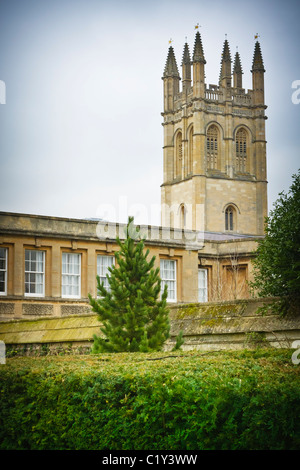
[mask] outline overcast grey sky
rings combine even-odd
[[[137,222],[159,224],[160,186],[162,182],[163,132],[162,124],[163,84],[161,79],[171,37],[179,68],[186,36],[192,53],[195,33],[194,26],[199,23],[206,61],[206,81],[212,84],[218,84],[221,54],[226,33],[233,59],[237,45],[244,73],[243,84],[246,89],[252,88],[251,68],[254,49],[254,35],[258,32],[266,71],[265,84],[268,121],[266,120],[269,209],[281,190],[287,191],[299,166],[300,134],[299,130],[300,104],[292,103],[292,83],[300,79],[299,40],[299,1],[288,0],[284,2],[256,0],[250,2],[213,0],[154,0],[148,1],[86,0],[0,0],[0,80],[6,84],[6,104],[0,104],[0,153],[1,163],[0,210],[57,216],[81,218],[102,216],[104,204],[116,207],[116,221],[126,222],[128,211],[135,214]],[[138,211],[132,209],[137,203],[146,208],[146,214]]]

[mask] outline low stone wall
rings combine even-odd
[[[86,352],[90,350],[94,334],[100,335],[100,324],[95,314],[82,314],[77,316],[73,315],[63,318],[59,317],[55,318],[41,318],[34,320],[23,320],[7,321],[0,324],[0,338],[11,350],[23,352],[25,354],[30,354],[39,351],[41,352],[80,351]]]
[[[170,315],[171,325],[170,338],[165,345],[165,350],[171,350],[174,346],[178,333],[183,329],[184,343],[181,349],[186,350],[196,349],[205,351],[216,350],[253,348],[258,346],[263,347],[290,348],[295,340],[300,340],[300,317],[286,317],[282,318],[270,312],[263,316],[257,313],[258,307],[262,305],[262,301],[252,300],[199,304],[178,304],[170,307]],[[94,334],[100,335],[100,324],[95,314],[72,315],[64,317],[31,319],[25,320],[13,320],[0,323],[0,339],[11,349],[27,354],[36,353],[36,351],[53,353],[61,351],[86,352],[90,350]]]
[[[166,346],[168,349],[172,349],[179,331],[183,329],[184,344],[182,349],[189,350],[195,349],[202,350],[212,350],[235,349],[252,348],[258,346],[269,346],[282,348],[291,347],[293,342],[300,339],[300,316],[281,317],[269,311],[266,315],[258,314],[257,309],[263,305],[263,301],[249,299],[215,303],[178,305],[171,309],[171,337]]]

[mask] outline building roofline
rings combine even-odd
[[[58,216],[52,216],[33,214],[8,212],[0,211],[0,233],[5,234],[10,234],[58,238],[61,237],[76,239],[110,241],[115,241],[117,237],[124,237],[120,230],[126,227],[126,223],[105,221],[105,220],[93,218],[70,218]],[[190,246],[190,249],[202,249],[205,243],[224,243],[248,241],[264,238],[262,235],[219,232],[196,232],[192,230],[145,224],[135,224],[139,229],[147,244],[152,243],[156,245],[160,243],[164,245],[172,245],[178,247],[185,247]],[[4,218],[28,219],[32,219],[32,225],[26,225],[17,224],[14,226],[10,223],[4,223]],[[46,225],[38,226],[38,220],[43,222],[50,221],[59,224],[55,227]],[[67,230],[65,223],[70,224],[70,228],[74,224],[73,230]],[[80,229],[79,227],[90,227],[91,230]],[[195,239],[191,238],[194,233]],[[116,229],[114,233],[112,229]]]

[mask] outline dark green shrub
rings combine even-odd
[[[72,357],[12,358],[0,369],[0,418],[0,449],[48,449],[149,450],[254,449],[296,449],[300,447],[299,413],[300,408],[299,367],[291,363],[291,351],[259,352],[214,353],[205,357],[198,353],[176,353],[173,358],[168,354],[107,354],[99,356]]]

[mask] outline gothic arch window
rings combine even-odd
[[[181,131],[179,131],[176,136],[175,147],[175,153],[176,151],[175,158],[175,178],[181,177],[182,171],[182,135]]]
[[[206,146],[207,168],[208,169],[217,169],[218,167],[219,142],[219,133],[218,129],[216,125],[211,125],[208,129],[207,133]]]
[[[191,127],[189,131],[188,138],[188,155],[187,170],[187,174],[188,174],[192,173],[193,167],[193,127]]]
[[[247,140],[247,133],[245,129],[244,128],[240,128],[236,133],[236,138],[235,142],[236,146],[236,172],[245,173],[247,170],[247,160],[248,154],[247,156],[248,151]]]
[[[228,231],[232,231],[236,230],[236,209],[231,205],[229,205],[225,210],[225,230]]]

